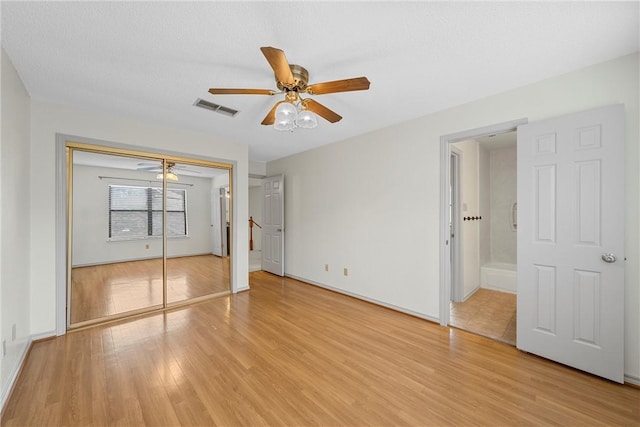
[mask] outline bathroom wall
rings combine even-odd
[[[479,253],[479,265],[481,266],[491,262],[491,198],[490,151],[482,144],[478,144],[478,192],[479,214],[482,218],[478,223],[479,231],[479,243],[478,247]]]
[[[511,212],[513,204],[517,199],[517,193],[516,146],[489,150],[490,210],[489,220],[490,224],[490,244],[491,250],[490,261],[516,264],[516,249],[517,245],[516,232],[511,226]]]

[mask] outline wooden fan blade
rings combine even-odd
[[[283,102],[285,102],[286,101],[281,101],[276,103],[265,117],[261,123],[263,125],[273,125],[275,122],[275,116],[277,107]]]
[[[307,109],[313,112],[322,117],[328,121],[332,123],[336,123],[342,119],[342,117],[336,113],[319,103],[311,99],[305,99],[303,102]]]
[[[261,47],[260,49],[274,71],[275,76],[277,80],[285,85],[293,85],[295,81],[288,62],[284,53],[282,50],[272,47]]]
[[[364,90],[368,90],[370,86],[369,80],[365,77],[354,78],[320,83],[310,85],[306,88],[306,92],[313,95],[342,92]]]
[[[211,88],[208,92],[214,95],[239,94],[258,95],[274,95],[276,92],[272,90],[262,89],[246,89],[224,88]]]

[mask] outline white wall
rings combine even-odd
[[[28,94],[10,59],[2,48],[1,54],[1,122],[0,157],[0,311],[0,333],[2,341],[6,343],[6,355],[0,358],[0,381],[1,403],[3,407],[11,383],[14,379],[29,341],[31,308],[29,302],[30,263],[29,254],[31,229],[29,219],[30,202],[29,125],[30,121],[29,106],[30,102]],[[15,324],[16,335],[14,340],[12,328]],[[0,354],[3,349],[0,342]]]
[[[490,174],[491,170],[490,159],[490,152],[480,144],[478,147],[478,158],[479,214],[482,218],[479,222],[479,265],[481,266],[491,261],[491,193]]]
[[[108,185],[121,185],[146,186],[148,183],[118,179],[100,179],[99,176],[140,179],[145,175],[153,183],[155,174],[119,169],[79,165],[73,165],[73,243],[72,266],[82,266],[158,257],[162,256],[162,238],[156,238],[129,240],[108,240],[109,215]],[[211,222],[211,179],[181,175],[179,184],[169,183],[169,188],[186,189],[188,238],[168,238],[167,255],[171,257],[196,255],[212,253]],[[161,183],[154,183],[155,187],[161,187]]]
[[[440,136],[524,118],[532,122],[564,114],[622,102],[626,107],[625,185],[626,213],[625,343],[625,374],[640,381],[640,332],[639,219],[638,204],[640,193],[639,166],[638,53],[453,108],[293,156],[271,162],[267,166],[268,174],[284,173],[287,182],[285,196],[286,240],[286,274],[400,308],[433,319],[439,318],[439,294]],[[349,267],[349,276],[342,276],[342,267]],[[324,272],[324,263],[330,263],[330,272]]]
[[[31,207],[31,301],[31,330],[33,334],[53,332],[57,327],[56,296],[56,182],[58,175],[56,168],[56,134],[74,135],[85,138],[90,138],[107,143],[126,144],[150,151],[181,153],[187,156],[211,158],[229,162],[235,162],[233,182],[234,188],[234,222],[244,226],[248,220],[248,147],[221,140],[203,134],[170,128],[158,123],[152,123],[109,113],[94,111],[49,103],[32,99],[31,104]],[[247,227],[239,226],[233,236],[233,290],[248,288],[248,238]]]
[[[461,152],[459,185],[460,191],[460,233],[461,253],[460,257],[462,277],[461,281],[463,286],[461,298],[466,299],[480,287],[480,220],[465,220],[465,218],[480,216],[480,200],[479,193],[480,189],[479,162],[479,145],[474,139],[451,144]]]
[[[511,211],[513,203],[517,201],[517,179],[516,156],[516,147],[503,148],[490,150],[490,217],[490,227],[491,261],[515,264],[517,263],[517,233],[511,228]]]

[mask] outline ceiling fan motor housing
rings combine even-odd
[[[289,64],[294,79],[294,83],[291,85],[286,85],[281,82],[276,78],[276,84],[279,90],[284,91],[305,92],[309,79],[309,74],[307,70],[303,67],[298,65],[293,64]]]

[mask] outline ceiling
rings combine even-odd
[[[17,69],[31,97],[40,100],[127,115],[178,128],[192,130],[248,146],[250,160],[268,161],[359,135],[514,88],[638,51],[639,45],[639,2],[331,2],[309,1],[287,2],[96,2],[2,2],[2,45]],[[372,84],[369,91],[319,95],[313,98],[344,117],[334,125],[320,119],[318,128],[281,132],[259,123],[281,95],[211,95],[206,91],[211,87],[276,89],[273,73],[259,48],[270,45],[284,50],[290,63],[302,65],[310,71],[310,84],[366,75]],[[233,118],[193,106],[198,97],[240,111]]]
[[[504,132],[481,137],[472,138],[477,141],[482,148],[489,151],[499,149],[516,147],[517,141],[517,131],[511,131],[507,132]]]

